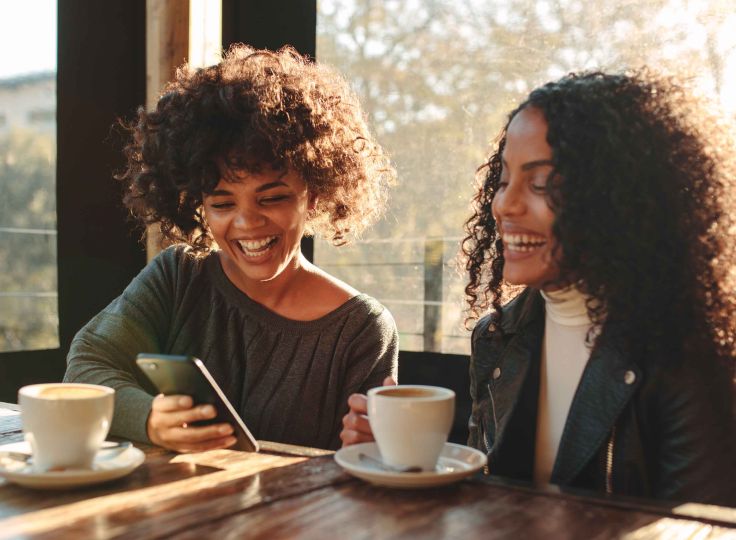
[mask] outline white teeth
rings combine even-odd
[[[262,254],[265,250],[266,246],[269,246],[272,241],[277,238],[275,235],[257,240],[239,240],[237,241],[242,249],[246,256],[254,257]]]
[[[546,240],[544,237],[540,236],[525,234],[504,234],[502,237],[505,244],[511,250],[522,252],[529,252],[545,244]]]

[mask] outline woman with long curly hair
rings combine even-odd
[[[470,277],[466,292],[473,315],[492,307],[477,323],[472,335],[470,444],[487,452],[491,474],[630,495],[735,504],[733,485],[736,471],[733,407],[733,357],[736,332],[734,282],[734,224],[732,218],[734,151],[728,131],[674,81],[643,72],[618,75],[595,73],[570,75],[534,90],[511,115],[485,167],[463,245]],[[501,306],[504,283],[526,287],[511,302]]]
[[[392,316],[380,303],[313,265],[300,253],[302,236],[319,232],[337,245],[346,243],[381,215],[395,174],[387,156],[367,128],[358,99],[345,80],[332,69],[306,60],[289,47],[273,53],[240,45],[230,49],[219,64],[201,69],[180,68],[151,113],[140,108],[136,120],[128,125],[127,168],[118,176],[125,188],[124,202],[141,224],[157,224],[169,246],[147,265],[126,290],[78,333],[71,346],[65,380],[109,385],[117,389],[112,434],[181,451],[198,451],[234,445],[233,427],[227,424],[191,425],[216,416],[212,406],[194,406],[189,396],[156,396],[133,365],[139,352],[199,356],[257,438],[325,448],[338,447],[340,424],[348,394],[375,386],[396,371],[398,334]]]
[[[732,140],[725,124],[707,115],[704,107],[675,82],[643,71],[631,74],[575,73],[536,89],[512,112],[487,163],[479,169],[481,178],[463,246],[469,278],[466,290],[472,320],[492,309],[478,320],[472,333],[470,445],[487,453],[489,473],[521,480],[645,497],[735,504],[736,452],[734,441],[733,389],[736,318],[734,221],[731,214],[736,165]],[[370,426],[361,418],[366,405],[363,396],[350,396],[351,410],[344,419],[343,441],[347,444],[371,439]]]

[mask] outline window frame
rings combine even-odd
[[[111,127],[117,118],[130,116],[140,104],[145,103],[146,66],[145,61],[145,0],[115,0],[104,2],[93,0],[59,0],[57,26],[57,153],[56,168],[59,347],[55,349],[0,352],[0,401],[15,402],[18,389],[25,384],[58,381],[63,377],[66,355],[74,335],[93,316],[118,295],[145,264],[145,250],[139,232],[134,232],[120,201],[120,190],[111,174],[122,165],[121,152],[115,147]]]

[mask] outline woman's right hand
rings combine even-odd
[[[193,423],[214,418],[217,414],[213,405],[203,405],[193,406],[193,401],[190,396],[178,395],[165,396],[160,394],[154,398],[150,415],[147,422],[147,432],[150,439],[154,444],[179,452],[197,452],[230,447],[236,443],[236,439],[233,435],[233,428],[230,424],[224,423],[213,424],[204,426],[192,426]]]
[[[355,444],[374,441],[374,439],[367,415],[367,397],[363,394],[352,394],[348,400],[349,411],[343,418],[343,428],[340,434],[343,447]],[[386,377],[383,382],[383,386],[389,386],[397,384],[392,377]]]

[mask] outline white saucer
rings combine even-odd
[[[377,485],[398,488],[421,488],[438,486],[452,483],[472,475],[483,467],[486,463],[486,456],[478,450],[462,445],[446,442],[439,459],[436,471],[413,473],[402,473],[390,472],[359,460],[359,454],[364,454],[380,460],[380,453],[376,444],[371,442],[349,446],[338,450],[334,456],[337,463],[347,472],[352,475]]]
[[[32,465],[7,454],[11,452],[30,453],[30,445],[26,442],[19,442],[0,446],[0,476],[9,481],[26,487],[48,489],[64,489],[93,484],[109,481],[127,475],[144,462],[145,456],[141,450],[132,446],[113,457],[106,457],[104,451],[100,452],[95,459],[92,469],[70,469],[59,471],[39,473],[34,470]]]

